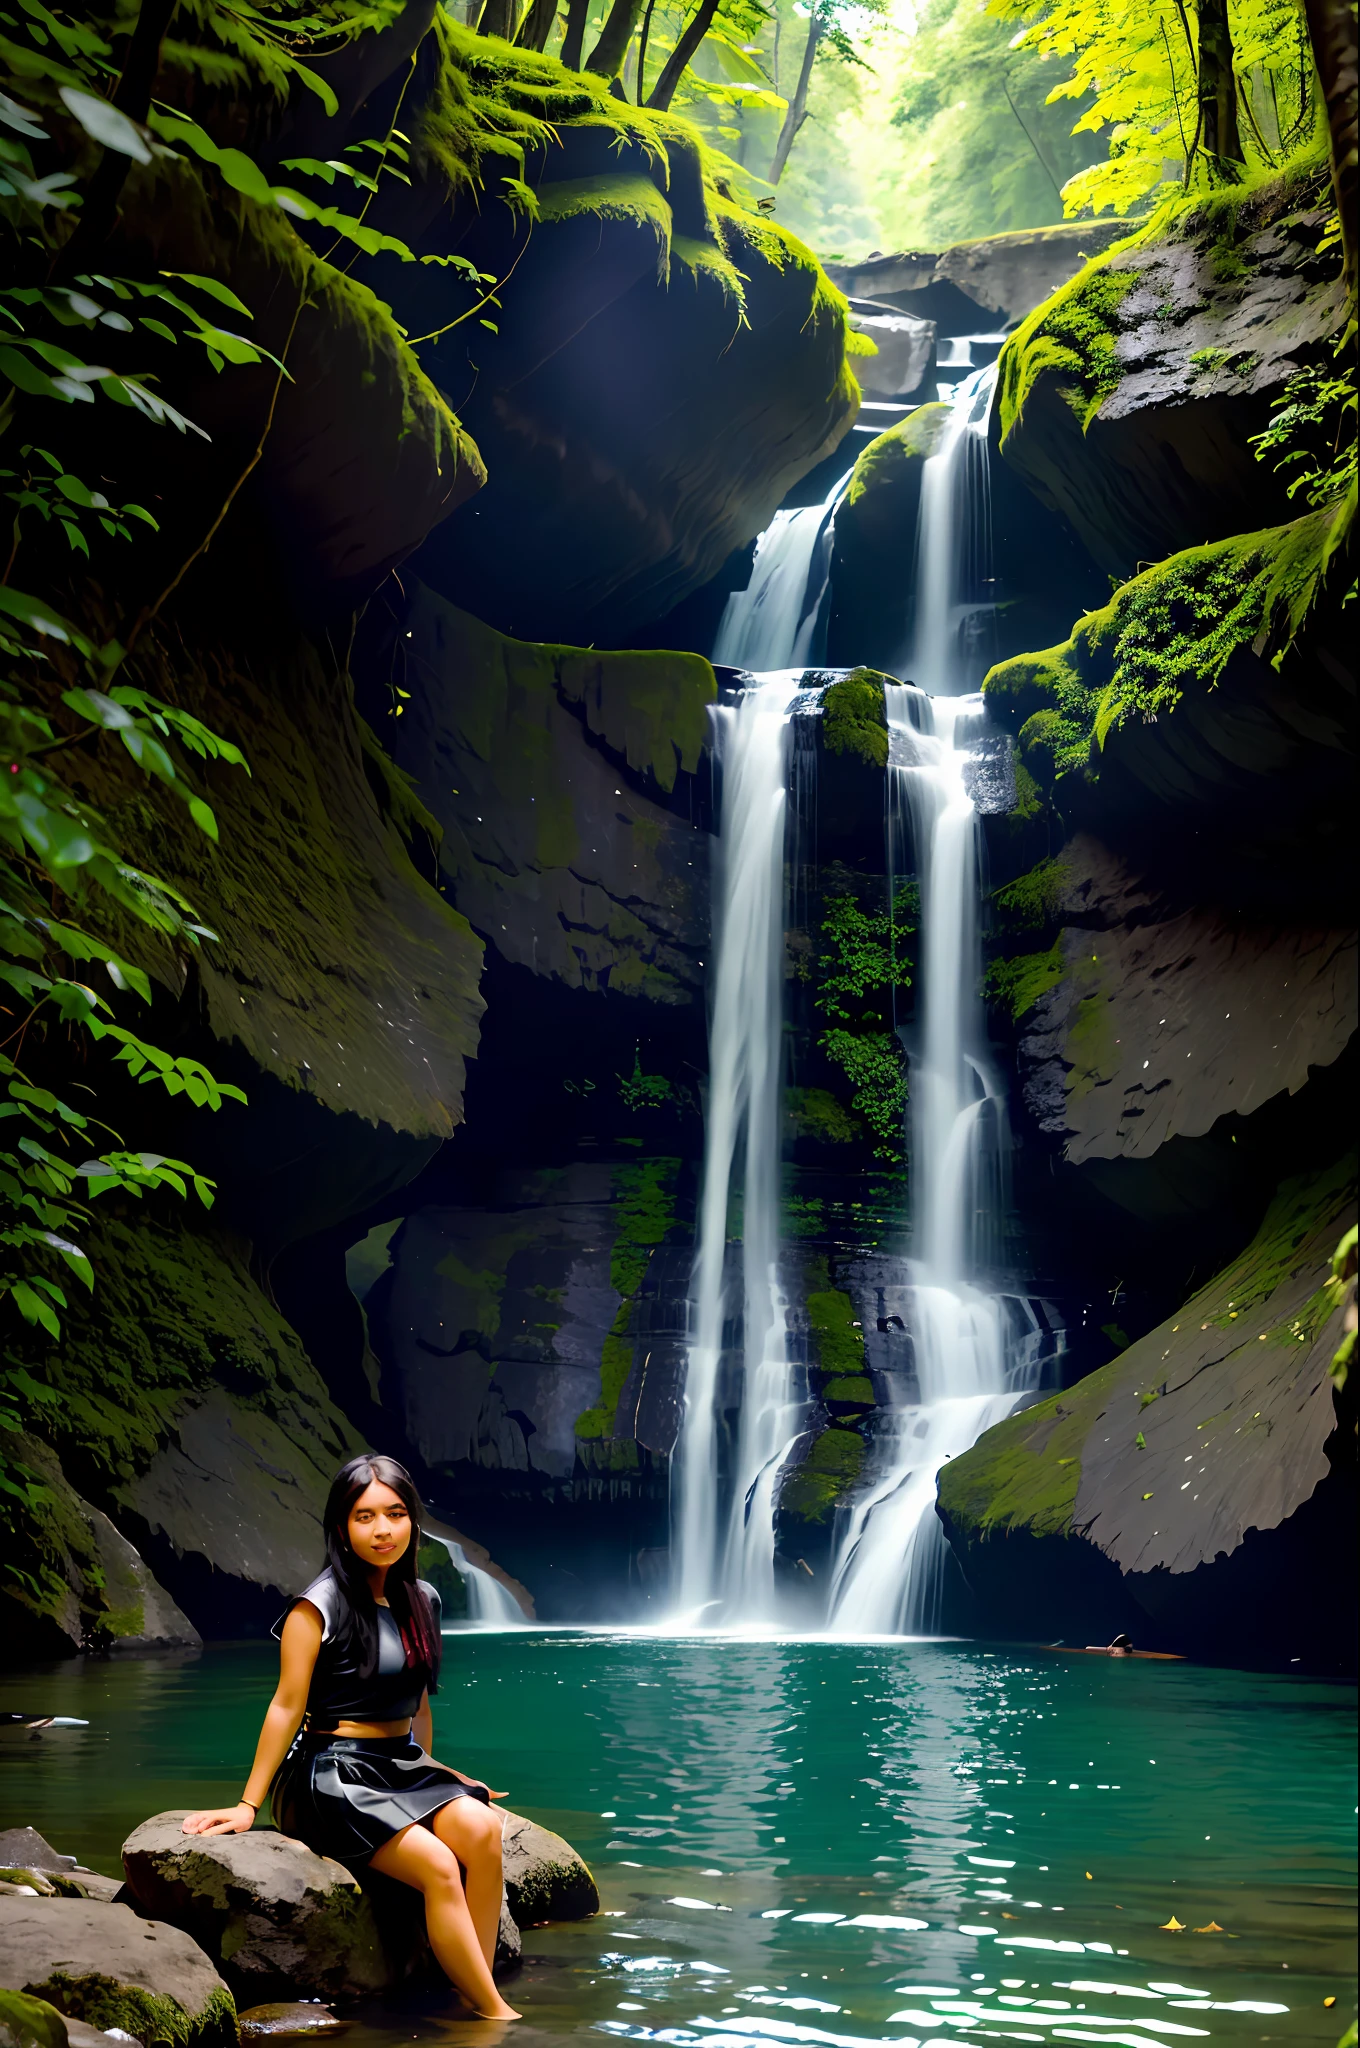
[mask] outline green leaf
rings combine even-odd
[[[164,270],[161,274],[201,290],[231,310],[248,319],[254,318],[250,308],[225,284],[213,277],[197,273],[183,273]]]
[[[216,818],[210,806],[202,799],[196,796],[190,796],[188,805],[190,816],[199,827],[214,843],[218,842],[219,836]]]
[[[67,619],[44,601],[6,585],[0,587],[0,612],[6,613],[39,634],[69,645],[82,654],[92,655],[94,650],[88,639]]]
[[[275,195],[264,174],[251,158],[238,149],[221,147],[195,122],[152,109],[147,125],[166,142],[182,144],[201,160],[215,167],[228,185],[263,206],[272,207],[275,203]]]
[[[73,87],[63,85],[59,89],[60,99],[87,134],[104,147],[144,164],[152,163],[152,152],[136,125],[109,102]]]
[[[11,1291],[14,1301],[25,1321],[32,1325],[40,1325],[55,1339],[60,1339],[60,1323],[51,1306],[24,1281],[18,1280],[12,1284]]]

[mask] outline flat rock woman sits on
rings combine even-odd
[[[491,1809],[488,1787],[432,1760],[429,1694],[437,1689],[441,1649],[439,1594],[416,1576],[420,1502],[406,1469],[390,1458],[368,1455],[349,1460],[332,1483],[324,1519],[328,1566],[297,1600],[282,1623],[280,1681],[265,1718],[244,1796],[234,1808],[190,1813],[182,1824],[185,1834],[216,1835],[248,1831],[268,1791],[278,1828],[361,1875],[367,1866],[422,1893],[431,1947],[442,1968],[474,2013],[487,2018],[518,2018],[494,1985],[492,1969],[502,1898],[502,1816]]]

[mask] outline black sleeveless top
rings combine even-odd
[[[377,1606],[379,1657],[376,1671],[366,1678],[359,1673],[356,1645],[337,1640],[344,1610],[343,1596],[329,1567],[298,1596],[316,1607],[323,1620],[323,1638],[308,1693],[307,1714],[313,1727],[324,1730],[341,1720],[380,1722],[407,1719],[418,1711],[424,1692],[437,1693],[437,1673],[409,1665],[396,1619],[388,1608]],[[430,1582],[416,1581],[429,1601],[435,1630],[439,1634],[442,1618],[441,1596]]]

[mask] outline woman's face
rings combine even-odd
[[[350,1510],[347,1523],[349,1541],[357,1558],[371,1569],[388,1567],[401,1557],[411,1543],[412,1527],[409,1511],[394,1489],[374,1480],[357,1498]]]

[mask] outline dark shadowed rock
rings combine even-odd
[[[232,1996],[208,1957],[186,1932],[161,1921],[142,1919],[125,1905],[76,1900],[14,1898],[0,1899],[0,1985],[44,1999],[63,2013],[103,2031],[117,2027],[152,2048],[233,2048],[238,2035]]]
[[[516,1924],[521,1929],[545,1922],[586,1918],[600,1911],[598,1888],[585,1862],[563,1838],[523,1817],[505,1813],[504,1862],[507,1900]]]

